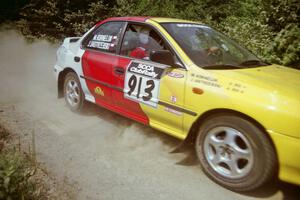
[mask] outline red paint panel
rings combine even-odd
[[[87,50],[84,54],[82,58],[83,73],[86,78],[86,82],[89,89],[91,93],[95,98],[96,104],[118,113],[141,123],[145,124],[149,124],[149,119],[143,111],[138,103],[124,98],[124,92],[123,94],[125,73],[122,75],[118,75],[113,72],[115,66],[121,67],[125,70],[123,71],[126,72],[126,68],[130,61],[130,59],[126,58],[120,58],[116,55],[103,53],[95,51]],[[105,95],[100,95],[95,92],[95,88],[100,87],[104,94]],[[109,86],[105,86],[106,83]]]
[[[106,19],[102,21],[100,21],[97,23],[96,24],[97,26],[106,22],[111,21],[131,21],[144,22],[148,19],[152,17],[143,17],[137,16],[133,16],[131,17],[114,17]]]
[[[124,94],[123,92],[114,90],[112,94],[113,99],[114,103],[119,109],[121,111],[125,113],[128,117],[133,118],[138,121],[144,124],[149,124],[149,119],[147,115],[145,114],[141,108],[140,104],[131,100],[124,98]],[[114,74],[113,75],[114,86],[124,89],[125,72],[124,75],[120,75]],[[118,63],[118,67],[122,67],[126,73],[126,71],[127,67],[132,59],[121,57],[119,57]]]
[[[100,83],[95,82],[97,81],[111,85],[113,84],[112,77],[112,68],[116,65],[118,60],[116,56],[94,51],[86,50],[82,58],[83,73],[86,78],[86,82],[89,89],[91,93],[95,98],[97,103],[113,104],[111,100],[112,100],[112,89]],[[101,94],[94,92],[97,87],[101,89],[103,91],[103,95],[99,95]],[[88,80],[92,79],[96,81]]]

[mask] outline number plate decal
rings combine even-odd
[[[164,73],[164,69],[169,66],[139,61],[134,60],[130,62],[127,68],[125,77],[124,94],[125,98],[126,98],[152,106],[157,108],[159,93],[160,83],[160,79]]]

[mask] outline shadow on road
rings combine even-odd
[[[262,198],[266,198],[271,196],[280,191],[282,192],[283,198],[282,200],[299,200],[300,198],[300,188],[299,186],[283,182],[277,179],[274,180],[274,181],[252,192],[244,193],[240,193],[243,195],[251,197]],[[187,166],[199,165],[199,163],[195,153],[194,148],[192,145],[187,145],[185,148],[184,152],[186,157],[182,160],[175,164]]]
[[[241,195],[258,198],[265,198],[269,197],[273,195],[279,191],[281,191],[283,195],[283,200],[300,200],[300,187],[295,185],[289,184],[278,180],[274,180],[274,181],[252,192],[245,193],[241,193]],[[113,124],[118,127],[122,128],[127,127],[137,122],[135,122],[113,112],[100,107],[94,104],[89,103],[85,110],[80,115],[87,116],[96,116],[103,120]],[[139,133],[148,138],[157,138],[171,149],[176,149],[181,143],[181,141],[173,137],[166,134],[160,132],[149,127],[141,125],[143,131]],[[175,163],[176,165],[189,166],[193,166],[200,165],[195,152],[193,144],[187,144],[180,147],[179,153],[183,154],[184,158]],[[169,152],[172,153],[172,151]]]
[[[255,191],[247,193],[243,193],[244,195],[254,197],[258,197],[262,198],[263,197],[267,197],[271,196],[275,193],[279,191],[281,191],[283,196],[283,200],[299,200],[300,198],[300,187],[295,185],[283,182],[278,180],[274,180],[274,181],[263,187]]]

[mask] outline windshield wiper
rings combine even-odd
[[[259,60],[247,60],[239,64],[241,66],[267,66],[268,64]]]
[[[202,66],[203,69],[237,69],[244,68],[236,65],[228,64],[215,64],[217,65],[212,65]]]

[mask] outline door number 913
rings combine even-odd
[[[125,88],[124,93],[125,97],[154,107],[158,106],[157,105],[158,100],[159,84],[159,80],[153,79],[149,77],[145,77],[137,74],[129,73],[128,72],[125,82]]]
[[[129,80],[128,84],[129,88],[128,95],[130,96],[136,89],[137,86],[137,92],[136,96],[138,99],[141,98],[144,100],[142,101],[149,101],[152,97],[153,96],[152,92],[155,87],[155,84],[153,80],[146,80],[146,88],[143,88],[144,92],[144,94],[141,94],[141,88],[143,80],[143,77],[136,78],[138,77],[136,75],[132,75]]]

